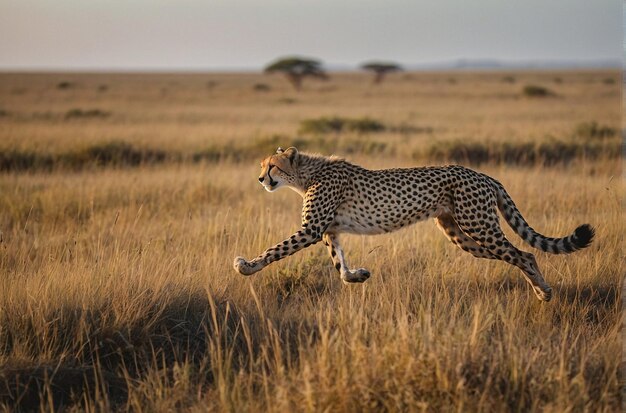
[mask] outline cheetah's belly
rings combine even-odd
[[[327,230],[339,233],[348,233],[368,235],[380,234],[395,231],[420,221],[435,217],[446,211],[442,207],[434,205],[425,206],[421,208],[411,207],[408,208],[399,206],[396,208],[359,208],[349,202],[339,207],[336,212],[334,220]]]

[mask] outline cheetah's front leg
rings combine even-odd
[[[363,268],[352,270],[349,269],[345,260],[343,251],[339,243],[338,236],[333,233],[325,233],[322,238],[329,251],[332,260],[335,267],[340,274],[342,280],[346,283],[361,283],[367,280],[370,276],[370,272]]]
[[[308,228],[303,228],[284,241],[266,250],[262,254],[250,261],[242,257],[236,257],[233,265],[236,271],[244,275],[250,275],[259,271],[271,263],[293,254],[298,251],[320,241],[322,236]]]
[[[339,200],[335,193],[329,190],[330,186],[321,181],[307,189],[303,198],[302,221],[301,229],[287,239],[271,248],[249,262],[242,257],[235,257],[234,264],[235,270],[244,275],[250,275],[259,271],[271,263],[293,254],[300,250],[318,242],[322,239],[322,235],[333,220],[336,205]]]

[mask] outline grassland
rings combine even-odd
[[[141,412],[192,411],[461,411],[620,411],[620,326],[623,232],[620,144],[620,80],[618,71],[536,72],[510,73],[408,73],[391,76],[381,85],[373,87],[367,74],[336,74],[330,82],[308,82],[298,94],[282,78],[251,74],[0,74],[0,410],[134,411]],[[372,278],[362,285],[343,286],[319,244],[245,279],[231,268],[234,255],[252,257],[292,233],[299,225],[300,197],[288,190],[267,194],[256,181],[259,160],[277,146],[296,142],[300,148],[340,154],[371,168],[432,164],[451,160],[470,164],[502,181],[529,222],[546,236],[565,235],[585,221],[597,227],[597,239],[590,248],[567,257],[536,253],[546,279],[555,289],[552,303],[538,302],[517,270],[503,263],[475,259],[450,245],[430,221],[383,237],[344,237],[348,262],[371,269]],[[544,96],[528,96],[524,91],[528,85],[548,89]],[[338,120],[349,126],[328,130],[323,122]],[[508,238],[523,249],[530,250],[508,231]]]

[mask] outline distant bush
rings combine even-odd
[[[74,85],[74,84],[68,81],[62,81],[57,84],[57,89],[63,90],[72,88]]]
[[[269,92],[271,89],[272,88],[268,85],[264,83],[258,83],[253,86],[253,90],[259,92]]]
[[[486,163],[490,157],[490,148],[483,143],[475,142],[454,141],[452,142],[441,142],[436,144],[432,144],[424,150],[416,150],[413,154],[414,159],[420,159],[424,158],[433,160],[439,162],[466,162],[476,164]]]
[[[374,140],[352,139],[349,139],[341,143],[340,148],[341,152],[349,154],[380,155],[393,156],[396,152],[392,145],[388,143]]]
[[[7,110],[1,109],[0,110],[0,118],[4,117],[8,117],[9,116],[9,112]]]
[[[108,86],[106,85],[99,85],[97,89],[100,92],[104,92],[108,90]]]
[[[546,166],[569,163],[577,159],[613,159],[620,156],[620,145],[598,141],[588,141],[560,140],[549,138],[541,142],[483,142],[462,140],[447,142],[438,142],[432,144],[424,150],[418,150],[413,153],[413,159],[427,159],[439,162],[451,162],[478,165],[486,163],[522,165],[534,165],[538,164]]]
[[[215,145],[211,145],[205,149],[194,152],[191,156],[191,160],[195,163],[200,162],[217,162],[221,160],[230,159],[231,154],[236,151],[236,148],[229,144],[219,146]]]
[[[559,84],[563,83],[563,79],[560,77],[554,77],[554,80],[553,78],[554,83]]]
[[[97,109],[81,110],[83,109],[71,109],[66,112],[65,117],[67,119],[91,118],[104,118],[110,116],[110,113]]]
[[[52,170],[57,168],[73,169],[77,170],[89,167],[105,167],[109,166],[120,167],[137,166],[143,164],[163,163],[167,160],[177,160],[181,157],[174,154],[168,154],[164,151],[158,150],[136,148],[126,142],[113,142],[93,145],[84,149],[55,154],[33,152],[14,149],[6,150],[0,150],[0,171]]]
[[[293,98],[280,98],[282,99],[278,99],[278,103],[290,105],[290,104],[294,104],[297,103],[297,100]]]
[[[392,132],[409,135],[411,134],[432,133],[434,128],[426,126],[415,126],[408,124],[403,123],[396,126],[391,126],[386,129]]]
[[[544,97],[553,96],[554,94],[553,92],[546,88],[542,86],[532,85],[526,85],[523,89],[523,95],[527,96],[528,97]]]
[[[616,83],[616,80],[613,78],[605,78],[603,81],[603,83],[608,85],[612,85]]]
[[[386,129],[385,125],[378,121],[370,118],[365,117],[358,119],[346,120],[346,126],[347,130],[361,133],[376,132],[381,132]]]
[[[385,125],[378,121],[367,117],[355,119],[336,117],[322,117],[320,118],[303,120],[300,125],[300,133],[322,134],[333,133],[349,132],[364,133],[381,132],[386,129]]]
[[[321,118],[313,119],[309,119],[301,121],[300,126],[300,132],[303,133],[323,134],[328,133],[339,133],[343,131],[346,125],[346,121],[344,118],[334,117],[323,117]]]
[[[22,151],[15,149],[11,149],[9,150],[0,150],[0,171],[17,171],[51,169],[54,164],[54,159],[51,155],[45,154],[41,154],[30,151]]]
[[[505,83],[515,83],[516,80],[515,77],[511,76],[505,76],[500,80]]]
[[[617,136],[618,132],[616,128],[598,124],[596,121],[592,121],[579,124],[575,130],[575,136],[582,138],[591,139],[600,139],[611,138]]]
[[[81,151],[71,153],[60,157],[64,162],[68,163],[70,167],[81,167],[91,164],[98,166],[136,166],[140,164],[155,163],[159,163],[164,161],[166,157],[166,152],[158,150],[146,149],[138,149],[127,143],[126,142],[112,142],[91,146]]]

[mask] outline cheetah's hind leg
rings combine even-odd
[[[450,241],[464,251],[468,252],[477,258],[496,259],[496,257],[490,252],[464,233],[450,214],[442,214],[435,218],[437,226],[445,235]]]
[[[552,299],[552,288],[546,283],[532,254],[518,249],[507,240],[500,227],[496,210],[496,202],[494,197],[483,199],[478,198],[477,205],[487,205],[477,212],[471,201],[477,198],[474,194],[466,194],[464,198],[455,199],[457,223],[465,234],[490,253],[497,259],[501,260],[517,267],[521,270],[526,280],[539,300],[547,302]],[[478,223],[468,217],[480,213],[485,221],[484,225]]]

